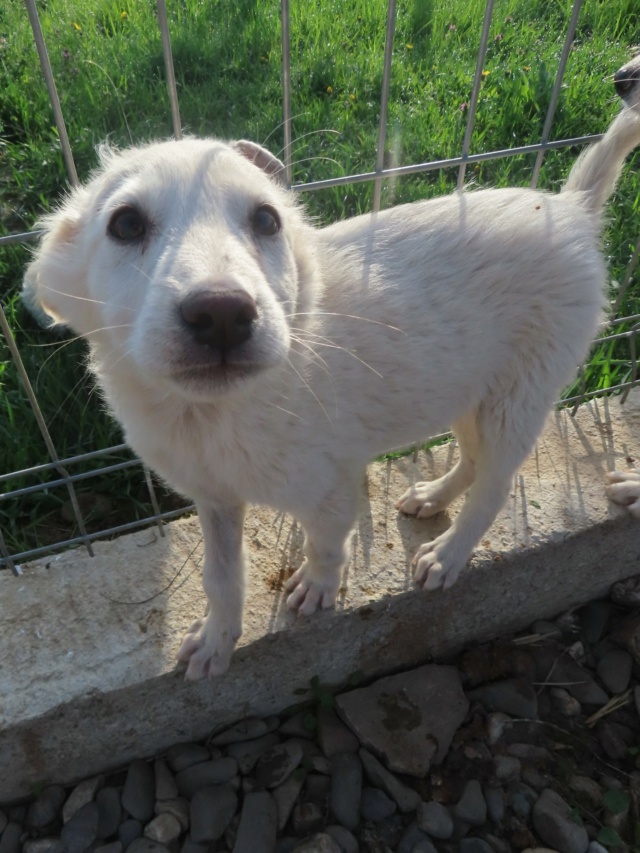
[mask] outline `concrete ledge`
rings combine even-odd
[[[336,610],[300,620],[285,611],[281,586],[289,567],[300,563],[301,531],[291,519],[259,508],[251,512],[245,533],[252,557],[244,636],[227,675],[210,683],[187,684],[173,662],[182,634],[204,606],[199,569],[201,543],[196,519],[184,519],[169,526],[163,539],[152,529],[97,546],[93,560],[80,549],[28,565],[18,580],[4,572],[0,578],[0,754],[2,758],[0,802],[27,795],[38,782],[68,782],[159,751],[175,742],[203,737],[211,730],[246,715],[275,712],[296,700],[292,691],[317,674],[324,683],[338,685],[357,669],[373,676],[451,654],[465,645],[495,637],[605,594],[612,583],[640,571],[640,524],[606,501],[603,488],[604,471],[624,467],[640,446],[640,392],[633,393],[622,409],[616,400],[587,403],[573,419],[565,412],[552,415],[536,450],[516,478],[511,496],[470,566],[450,591],[424,595],[412,591],[410,560],[418,545],[450,524],[449,516],[421,522],[398,516],[393,502],[412,479],[434,478],[450,466],[456,450],[450,445],[422,455],[417,467],[408,459],[370,467],[351,561]]]

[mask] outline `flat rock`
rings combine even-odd
[[[487,813],[487,808],[480,782],[475,779],[467,781],[462,795],[459,801],[454,808],[454,815],[461,821],[470,826],[477,826],[481,825],[486,821]]]
[[[345,828],[338,825],[330,825],[325,828],[325,833],[331,836],[337,843],[341,853],[359,853],[359,847],[358,842],[353,834]]]
[[[143,760],[139,759],[131,763],[128,770],[121,798],[123,808],[134,818],[144,822],[150,821],[154,814],[155,790],[155,779],[152,765]]]
[[[272,794],[276,803],[278,818],[278,830],[282,832],[289,818],[303,786],[303,778],[293,774],[281,784],[272,790]]]
[[[122,844],[124,849],[127,850],[130,844],[136,839],[142,837],[143,831],[143,826],[140,821],[133,819],[126,819],[118,828],[117,835]]]
[[[453,820],[449,811],[443,804],[435,801],[419,803],[416,813],[416,819],[418,828],[426,833],[433,838],[445,840],[452,836],[454,828]]]
[[[211,757],[209,750],[204,746],[200,744],[190,743],[177,744],[169,748],[166,754],[166,760],[172,772],[176,774],[196,764],[208,761]]]
[[[158,815],[149,822],[143,832],[145,837],[163,844],[168,845],[177,840],[182,832],[182,828],[179,822],[173,815],[167,813],[163,813]]]
[[[238,805],[238,798],[236,792],[228,784],[203,788],[195,793],[191,802],[190,813],[190,837],[195,843],[215,841],[221,838],[236,812]]]
[[[236,838],[232,853],[273,853],[276,844],[277,822],[277,808],[271,795],[267,792],[250,793],[245,796]]]
[[[252,771],[259,758],[269,749],[279,743],[278,735],[272,733],[268,733],[260,737],[252,740],[233,743],[226,748],[226,754],[234,758],[238,763],[238,767],[241,774],[246,775]]]
[[[534,805],[532,819],[534,829],[543,842],[563,853],[586,853],[589,844],[589,840],[586,829],[571,819],[572,809],[553,789],[546,789]]]
[[[311,838],[295,846],[292,853],[341,853],[341,849],[339,845],[332,836],[327,833],[318,833]]]
[[[317,803],[309,801],[305,802],[299,802],[295,805],[292,814],[291,821],[295,834],[303,836],[318,832],[322,828],[324,821],[323,812]]]
[[[357,735],[361,743],[383,757],[391,770],[423,778],[433,764],[441,763],[449,749],[453,736],[465,718],[469,704],[462,690],[459,671],[451,666],[426,665],[410,672],[379,679],[375,684],[338,696],[336,702],[339,713]]]
[[[614,695],[622,693],[628,688],[632,672],[633,663],[633,659],[630,653],[623,650],[612,650],[604,655],[597,664],[597,672],[606,689]]]
[[[365,773],[373,785],[380,788],[388,794],[396,803],[401,812],[407,813],[415,810],[421,801],[420,795],[399,780],[389,771],[370,753],[364,749],[360,749],[358,753],[362,762]]]
[[[362,791],[360,808],[362,819],[376,823],[381,822],[395,813],[397,807],[394,801],[378,788],[368,787],[364,787]]]
[[[176,819],[184,830],[188,829],[190,824],[190,802],[185,798],[178,797],[171,800],[158,800],[155,805],[155,812],[157,815],[164,814],[170,814]]]
[[[122,811],[119,791],[115,787],[107,786],[98,791],[95,801],[98,806],[99,813],[98,828],[98,839],[104,839],[116,834],[122,816]]]
[[[154,763],[155,789],[155,800],[167,800],[176,798],[178,795],[178,791],[174,776],[164,759],[157,759]]]

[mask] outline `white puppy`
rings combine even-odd
[[[532,448],[557,393],[582,360],[603,316],[606,272],[599,250],[602,210],[627,153],[640,141],[639,88],[634,80],[623,108],[603,140],[580,157],[560,195],[519,188],[468,192],[364,215],[319,230],[309,225],[293,194],[281,184],[282,163],[253,143],[191,138],[102,154],[102,168],[44,221],[46,234],[26,276],[32,300],[89,340],[92,370],[134,450],[173,487],[197,501],[205,548],[203,579],[209,614],[189,631],[178,653],[192,679],[225,672],[242,629],[244,573],[243,522],[248,503],[261,503],[292,513],[305,528],[305,562],[288,581],[288,606],[305,614],[334,604],[356,517],[358,492],[366,462],[387,450],[409,446],[453,424],[462,457],[453,470],[437,481],[417,484],[399,500],[400,511],[427,518],[469,488],[464,508],[447,532],[418,549],[414,579],[426,591],[452,585],[506,498],[514,474]]]

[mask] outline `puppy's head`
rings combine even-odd
[[[168,388],[190,399],[208,399],[249,386],[248,380],[286,360],[290,344],[289,317],[312,310],[318,287],[313,258],[313,233],[282,182],[282,164],[264,149],[247,142],[228,144],[215,140],[184,139],[116,152],[101,150],[101,166],[86,186],[74,191],[57,211],[42,221],[46,233],[25,277],[26,300],[89,340],[97,375],[125,373]]]

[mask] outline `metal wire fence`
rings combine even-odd
[[[84,545],[92,555],[92,541],[152,524],[156,524],[159,535],[164,535],[163,522],[190,511],[192,506],[161,512],[150,472],[138,459],[131,458],[101,467],[103,459],[120,455],[128,449],[124,443],[64,458],[60,457],[29,379],[4,311],[0,304],[0,328],[27,394],[50,458],[48,463],[0,475],[0,483],[5,490],[0,501],[11,501],[42,490],[63,487],[67,492],[78,534],[43,546],[11,551],[0,529],[0,565],[19,575],[21,562],[74,545]],[[298,184],[292,184],[292,132],[290,24],[289,0],[281,0],[282,94],[284,149],[283,156],[288,184],[295,192],[307,192],[362,182],[374,182],[373,209],[380,209],[383,181],[403,176],[458,167],[458,187],[463,187],[467,167],[473,163],[533,153],[537,154],[529,185],[536,187],[545,153],[550,150],[595,142],[601,135],[588,135],[556,140],[550,138],[566,65],[574,38],[583,0],[574,0],[541,137],[538,143],[472,154],[473,132],[495,0],[487,0],[480,40],[461,153],[455,157],[388,168],[384,168],[388,110],[396,15],[396,0],[389,0],[386,22],[385,46],[375,171]],[[93,477],[139,466],[142,470],[152,511],[142,518],[89,533],[76,492],[76,483]],[[597,394],[621,392],[623,402],[631,387],[639,383],[636,352],[636,338],[640,328],[640,315],[614,317],[632,281],[640,256],[640,237],[622,279],[609,324],[599,343],[628,340],[630,368],[629,380],[600,391],[587,391],[582,371],[580,390],[562,402],[577,404]],[[36,6],[36,0],[25,0],[40,64],[56,125],[69,182],[73,186],[79,184],[76,167]],[[157,0],[157,22],[160,30],[174,137],[182,136],[180,113],[165,0]],[[40,231],[0,236],[0,251],[9,245],[36,240]],[[77,465],[97,462],[93,468],[72,474]],[[10,488],[14,480],[33,481],[33,485]],[[57,478],[49,479],[54,471]]]

